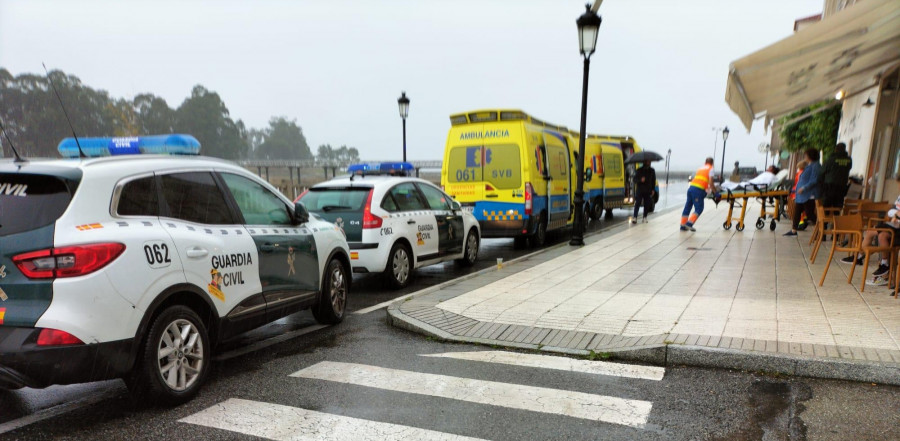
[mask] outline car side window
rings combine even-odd
[[[381,208],[389,212],[395,212],[400,211],[396,203],[393,198],[390,194],[385,194],[381,206]]]
[[[186,172],[167,174],[161,176],[162,192],[168,211],[168,215],[174,218],[197,223],[217,225],[224,225],[236,223],[229,209],[224,195],[216,183],[213,175],[209,172]]]
[[[395,186],[390,190],[390,194],[398,207],[399,211],[407,211],[423,210],[428,209],[421,199],[418,191],[412,182],[407,182]]]
[[[246,225],[293,225],[289,209],[282,199],[260,184],[245,177],[229,173],[222,173],[221,175],[235,200],[244,218]]]
[[[451,209],[448,197],[441,191],[427,184],[419,184],[419,188],[424,196],[429,206],[433,210],[442,210],[446,211]]]
[[[147,176],[149,177],[140,178],[129,181],[122,187],[117,205],[117,214],[123,216],[159,216],[159,210],[158,191],[156,187],[156,180],[155,176]]]

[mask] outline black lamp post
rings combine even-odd
[[[720,182],[724,182],[724,175],[725,153],[726,145],[729,134],[729,130],[727,126],[722,130],[723,144],[722,161],[721,165]]]
[[[581,116],[579,139],[579,153],[577,157],[576,178],[576,188],[574,201],[575,209],[575,214],[572,237],[569,244],[573,246],[583,246],[584,222],[584,164],[586,129],[586,119],[588,88],[590,57],[595,51],[598,33],[602,21],[600,16],[595,13],[588,3],[585,13],[578,18],[576,22],[578,28],[580,52],[584,59]]]
[[[408,115],[409,109],[409,105],[410,101],[406,96],[405,92],[402,92],[401,97],[397,100],[399,108],[399,112],[402,119],[403,131],[403,162],[406,162],[407,159],[406,154],[406,120]]]

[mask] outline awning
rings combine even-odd
[[[846,95],[851,95],[879,84],[881,76],[900,61],[900,0],[864,0],[765,48],[733,62],[730,66],[725,99],[732,110],[738,115],[749,132],[755,118],[766,117],[767,121],[828,98],[843,90]]]

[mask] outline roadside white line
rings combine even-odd
[[[333,440],[384,441],[403,440],[478,441],[478,439],[390,423],[384,423],[313,411],[295,407],[233,398],[182,419],[179,422],[220,429],[277,441],[304,441]]]
[[[216,361],[223,361],[265,348],[318,330],[329,327],[329,325],[316,324],[263,340],[239,348],[234,350],[222,353],[213,358]]]
[[[582,360],[558,356],[530,354],[504,351],[473,351],[471,352],[455,352],[432,354],[419,354],[424,357],[438,357],[481,362],[497,363],[509,365],[531,367],[613,376],[659,381],[663,378],[666,368],[651,366],[646,366],[597,361]]]
[[[64,414],[87,406],[92,405],[121,394],[121,390],[109,390],[97,395],[79,400],[62,404],[42,410],[26,416],[0,424],[0,435],[41,421]]]
[[[446,398],[475,403],[567,416],[641,428],[645,426],[653,404],[645,401],[538,387],[422,373],[372,366],[348,363],[324,361],[294,373],[292,377],[316,379],[408,393]]]

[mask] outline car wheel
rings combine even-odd
[[[546,244],[547,234],[547,222],[545,214],[542,213],[539,218],[537,228],[534,234],[530,237],[529,241],[532,248],[536,248],[544,246]]]
[[[470,231],[467,236],[464,249],[464,254],[463,258],[457,260],[458,263],[465,266],[472,266],[476,262],[479,250],[479,242],[476,231],[473,227]]]
[[[592,220],[599,220],[602,214],[603,210],[602,204],[600,198],[597,198],[590,206],[590,216]]]
[[[344,265],[337,259],[332,259],[327,266],[323,278],[323,287],[319,301],[312,309],[313,315],[317,322],[324,324],[335,324],[339,323],[343,320],[349,289],[349,279]]]
[[[211,360],[210,353],[210,343],[206,327],[197,314],[191,309],[182,305],[176,305],[163,310],[152,323],[133,373],[127,382],[129,388],[135,396],[156,403],[167,405],[176,405],[189,401],[198,393],[208,374]]]
[[[399,242],[394,244],[390,252],[389,257],[385,271],[385,275],[391,287],[398,289],[406,287],[409,283],[413,268],[412,260],[410,252],[408,248],[405,244]]]

